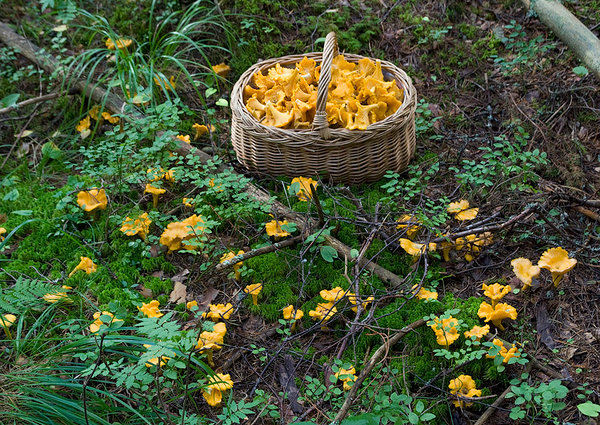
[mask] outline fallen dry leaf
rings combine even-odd
[[[171,302],[173,302],[177,304],[184,303],[186,302],[187,292],[187,286],[182,283],[178,281],[177,280],[174,284],[174,288],[170,295],[169,300]]]
[[[138,292],[143,296],[147,298],[152,298],[152,291],[144,286],[142,285],[139,286]]]

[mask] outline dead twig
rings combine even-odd
[[[334,419],[333,424],[339,424],[346,416],[356,396],[361,385],[373,369],[379,362],[382,357],[388,352],[391,347],[403,338],[407,334],[425,324],[425,320],[420,319],[401,329],[380,347],[377,350],[368,361],[350,390],[340,410]]]
[[[32,104],[55,99],[63,95],[73,95],[78,93],[78,89],[72,88],[65,93],[57,92],[39,96],[34,98],[28,99],[10,106],[0,109],[0,115],[23,107]]]

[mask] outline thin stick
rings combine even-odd
[[[48,94],[25,100],[10,106],[0,109],[0,114],[4,114],[13,110],[15,110],[28,105],[50,100],[57,98],[63,95],[73,95],[78,93],[78,90],[72,87],[68,92],[64,93],[59,92],[53,93]]]
[[[303,241],[306,237],[303,233],[292,238],[266,246],[252,250],[236,256],[215,266],[215,270],[218,271],[231,267],[238,263],[254,257],[279,250],[286,247],[291,246]]]
[[[379,361],[389,350],[393,345],[399,341],[410,332],[424,325],[426,320],[420,319],[401,329],[380,347],[376,351],[365,365],[359,376],[353,384],[340,410],[334,419],[333,424],[339,424],[346,416],[356,396],[361,385]]]

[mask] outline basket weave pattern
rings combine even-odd
[[[384,75],[394,79],[404,91],[404,101],[395,113],[383,120],[370,125],[366,130],[350,130],[343,128],[328,128],[325,107],[329,82],[331,78],[331,61],[338,51],[335,33],[329,33],[326,39],[323,53],[315,52],[304,55],[291,55],[260,62],[248,69],[235,84],[231,94],[232,124],[231,139],[239,162],[251,171],[278,176],[294,177],[321,174],[332,182],[354,184],[379,180],[389,170],[400,172],[406,168],[415,151],[415,125],[416,91],[411,80],[404,71],[389,62],[380,61]],[[322,63],[317,100],[317,108],[312,129],[283,129],[263,125],[250,114],[245,105],[243,91],[255,73],[265,71],[278,63],[282,66],[293,66],[305,56]],[[345,53],[344,58],[350,62],[356,62],[363,57]]]

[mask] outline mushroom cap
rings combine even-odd
[[[148,213],[143,213],[135,219],[131,219],[128,215],[125,220],[124,220],[120,229],[125,235],[130,236],[140,235],[144,240],[148,233],[150,224],[152,223],[152,220],[148,217]]]
[[[478,316],[484,319],[485,322],[494,321],[500,321],[507,318],[514,320],[517,318],[517,313],[516,309],[512,306],[506,303],[498,303],[494,308],[486,302],[482,302],[478,311]]]
[[[87,130],[89,130],[91,124],[90,120],[90,116],[89,115],[80,120],[79,122],[77,126],[76,125],[76,130],[81,133]]]
[[[262,103],[255,97],[253,95],[246,103],[246,107],[249,112],[253,116],[259,121],[266,113],[266,106]]]
[[[309,311],[309,316],[316,320],[322,320],[327,321],[331,319],[337,312],[337,308],[335,307],[333,301],[328,303],[321,303],[317,304],[317,307],[313,310]]]
[[[458,320],[450,315],[450,317],[440,320],[437,316],[434,320],[434,324],[430,326],[435,333],[437,338],[437,344],[444,346],[448,346],[457,340],[460,336],[457,329],[458,324]]]
[[[422,287],[415,295],[418,299],[423,300],[437,300],[438,298],[438,293],[435,291],[430,291]]]
[[[188,232],[187,228],[189,227],[185,223],[181,222],[173,222],[168,224],[166,228],[161,235],[159,240],[160,244],[164,245],[168,247],[169,252],[175,251],[180,249],[182,240],[187,236]]]
[[[68,296],[66,292],[57,292],[55,293],[48,293],[44,295],[43,294],[43,299],[48,302],[51,303],[55,303],[61,301],[71,303],[72,301]]]
[[[287,307],[283,308],[283,316],[285,320],[298,320],[302,319],[304,315],[303,311],[299,309],[294,309],[296,308],[292,305],[288,305]],[[294,314],[294,316],[291,315]]]
[[[339,371],[334,374],[335,377],[342,380],[346,381],[347,380],[353,380],[357,377],[348,376],[343,378],[340,378],[340,376],[349,375],[355,375],[356,371],[354,366],[349,367],[351,368],[346,369],[340,368]]]
[[[81,256],[83,257],[80,257],[80,263],[73,269],[69,275],[70,278],[74,273],[75,273],[80,270],[85,272],[86,274],[90,274],[96,272],[97,270],[97,266],[90,258]]]
[[[421,227],[420,225],[421,223],[415,216],[408,214],[404,214],[395,221],[401,224],[396,225],[396,230],[401,230],[406,229],[406,235],[410,240],[414,237]]]
[[[538,266],[548,270],[553,273],[564,274],[572,270],[577,263],[577,260],[573,258],[569,258],[568,253],[563,247],[556,247],[547,250],[543,253],[538,262]]]
[[[208,350],[215,349],[219,349],[222,347],[218,344],[223,344],[224,337],[226,334],[226,325],[221,322],[215,324],[212,331],[204,331],[200,334],[197,342],[196,349],[204,349]]]
[[[400,238],[399,241],[402,248],[410,255],[415,256],[419,256],[428,250],[435,251],[437,246],[435,243],[429,243],[428,246],[424,244],[421,244],[413,242],[408,239],[404,238]]]
[[[191,144],[190,136],[188,135],[177,135],[176,137],[177,139],[182,141],[188,144]]]
[[[490,332],[490,327],[489,325],[485,325],[483,326],[474,326],[471,330],[464,332],[464,336],[468,339],[472,337],[475,337],[478,342],[479,340]]]
[[[105,42],[106,47],[110,50],[123,49],[129,47],[132,43],[132,39],[118,38],[114,41],[110,38],[108,38]]]
[[[266,234],[271,237],[285,237],[290,236],[289,232],[283,230],[281,226],[289,224],[287,220],[280,221],[276,220],[273,220],[265,224]]]
[[[296,64],[296,68],[299,72],[300,76],[309,84],[315,81],[315,74],[316,62],[314,59],[310,59],[305,55],[302,60]]]
[[[166,191],[166,189],[160,188],[153,186],[150,184],[146,184],[145,190],[144,193],[149,193],[153,195],[160,195],[165,193]]]
[[[218,75],[225,78],[227,77],[231,70],[231,67],[223,62],[222,63],[215,65],[211,67],[214,72]]]
[[[208,126],[199,124],[200,123],[195,123],[191,126],[195,131],[194,141],[195,140],[196,140],[200,137],[205,136],[203,135],[209,134],[209,130]],[[211,126],[210,131],[215,131],[215,128],[211,123],[210,128]]]
[[[454,218],[460,221],[464,221],[473,220],[478,214],[479,208],[469,208],[471,209],[466,209],[459,212],[455,214]]]
[[[340,287],[336,287],[329,290],[321,290],[320,292],[320,296],[325,300],[334,303],[345,296],[346,291]]]
[[[91,333],[95,333],[99,331],[99,330],[102,325],[106,325],[106,323],[101,320],[101,316],[107,316],[111,317],[111,319],[109,323],[116,322],[122,322],[123,320],[115,318],[113,313],[106,311],[104,311],[100,312],[98,311],[94,313],[93,317],[95,320],[89,327]]]
[[[465,393],[472,389],[476,388],[476,383],[470,375],[466,375],[462,374],[464,375],[460,375],[455,379],[451,380],[448,386],[452,394],[457,394],[458,392]]]
[[[300,201],[307,201],[312,198],[311,185],[313,185],[316,189],[319,183],[311,178],[306,178],[301,176],[299,177],[295,177],[291,182],[292,186],[295,183],[299,183],[299,188],[296,195]],[[290,187],[288,185],[288,190]]]
[[[95,188],[88,191],[80,191],[77,196],[77,202],[80,207],[86,211],[89,212],[93,211],[97,209],[102,210],[106,209],[107,205],[107,200],[106,193],[104,189],[99,189]]]
[[[490,285],[484,284],[481,286],[484,291],[484,295],[490,299],[495,302],[501,299],[511,291],[511,287],[508,285],[502,285],[498,283],[495,283]]]
[[[198,307],[198,304],[196,300],[193,300],[186,303],[186,309],[190,310],[194,307]]]
[[[524,288],[531,286],[533,278],[537,278],[539,276],[541,269],[538,265],[534,266],[531,261],[527,258],[519,257],[511,261],[511,266],[513,267],[513,271],[518,279],[524,284]]]
[[[142,307],[137,307],[139,311],[143,313],[146,316],[150,318],[156,318],[160,317],[164,314],[160,312],[159,307],[159,301],[157,300],[153,300],[148,303],[142,303]]]
[[[461,211],[468,209],[470,205],[468,201],[466,200],[461,200],[459,201],[450,203],[447,208],[447,212],[453,214],[458,213]]]
[[[257,295],[261,292],[263,288],[263,284],[261,283],[257,283],[253,284],[249,284],[242,290],[246,293],[250,295]]]
[[[503,358],[503,363],[508,363],[509,360],[514,357],[517,358],[521,356],[520,352],[516,345],[512,344],[508,350],[506,346],[502,340],[498,338],[494,338],[492,342],[496,346],[500,347],[499,355]],[[494,358],[497,356],[488,354],[487,353],[486,358]]]
[[[233,387],[233,382],[231,379],[229,374],[224,374],[218,373],[215,375],[209,376],[208,383],[206,387],[202,389],[203,396],[207,402],[211,406],[217,406],[221,403],[223,392]]]
[[[7,233],[7,231],[4,227],[0,227],[0,237],[2,237],[3,234]],[[0,239],[0,241],[1,240],[3,239]]]
[[[233,388],[234,383],[231,378],[229,374],[224,374],[218,373],[208,377],[208,384],[206,388],[218,390],[222,392],[227,390]]]
[[[461,375],[455,379],[451,380],[448,387],[449,387],[451,393],[459,396],[468,397],[477,397],[481,396],[482,391],[477,389],[474,381],[471,376],[467,375]],[[454,400],[453,402],[456,407],[469,406],[473,404],[462,400]]]
[[[108,112],[104,111],[101,115],[103,119],[107,121],[112,124],[118,124],[120,120],[121,119],[117,116],[114,116],[112,115]]]
[[[8,328],[13,325],[17,318],[15,315],[11,314],[5,314],[2,316],[0,316],[0,326]]]
[[[196,248],[194,245],[187,244],[184,242],[196,237],[204,231],[204,227],[200,226],[204,219],[195,214],[179,222],[175,222],[169,223],[161,235],[159,242],[163,245],[167,246],[170,252],[183,248],[188,250],[192,250]]]
[[[233,312],[233,306],[230,302],[226,304],[210,304],[208,312],[203,313],[203,318],[208,318],[214,321],[219,321],[222,317],[225,321],[229,319]]]
[[[290,124],[294,117],[294,114],[291,112],[284,112],[280,111],[275,107],[273,103],[267,101],[265,113],[265,118],[262,122],[262,124],[279,128],[282,128]]]

